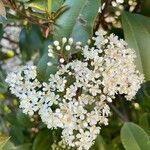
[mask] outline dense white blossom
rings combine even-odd
[[[6,82],[8,82],[10,86],[11,93],[15,94],[20,100],[20,108],[22,108],[24,113],[31,115],[33,115],[35,111],[37,111],[39,108],[39,101],[41,98],[41,91],[36,90],[39,89],[41,86],[40,82],[36,79],[37,74],[36,73],[36,67],[34,66],[25,66],[14,72],[10,73],[7,77]]]
[[[55,57],[55,54],[64,51],[70,54],[70,50],[77,46],[81,51],[82,58],[73,59],[67,63],[63,57],[60,64],[59,69],[55,74],[51,74],[48,82],[40,83],[37,78],[36,66],[26,66],[14,73],[9,74],[6,80],[9,84],[11,92],[21,99],[20,107],[23,108],[23,112],[33,115],[37,111],[41,117],[42,121],[46,124],[49,129],[53,129],[62,128],[62,141],[72,147],[77,147],[78,150],[88,150],[93,144],[98,134],[100,133],[101,125],[108,125],[108,117],[110,114],[110,110],[108,103],[112,102],[117,94],[120,94],[125,96],[127,100],[131,100],[135,95],[144,79],[142,75],[137,71],[134,62],[136,56],[133,50],[128,47],[126,42],[118,39],[118,37],[112,34],[110,36],[106,36],[104,31],[98,31],[93,39],[94,45],[93,47],[88,45],[82,47],[82,43],[77,42],[74,47],[72,38],[67,40],[65,37],[60,41],[54,41],[54,45],[49,45],[48,56],[51,57]]]
[[[112,0],[110,4],[110,8],[108,12],[106,12],[104,18],[105,16],[105,22],[106,20],[107,24],[110,24],[115,27],[120,28],[121,26],[120,17],[123,11],[126,10],[130,12],[132,12],[136,9],[136,5],[137,6],[139,2],[136,0]],[[104,2],[103,6],[105,4]]]

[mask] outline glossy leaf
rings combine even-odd
[[[56,25],[54,31],[54,35],[55,39],[59,40],[63,37],[73,37],[76,41],[80,41],[85,42],[92,36],[93,25],[96,17],[97,15],[98,10],[100,6],[100,1],[98,0],[74,0],[76,1],[70,0],[66,0],[64,4],[65,5],[69,7],[69,10],[68,10],[61,15],[56,21]]]
[[[150,140],[148,136],[144,130],[140,127],[137,125],[133,123],[127,122],[129,123],[125,123],[122,128],[121,131],[121,140],[123,145],[126,150],[149,150],[150,146]]]
[[[51,144],[53,143],[52,138],[52,132],[49,131],[51,130],[42,130],[44,131],[40,131],[39,133],[36,137],[33,143],[33,145],[32,150],[42,150],[44,147],[44,150],[50,150],[51,148]]]
[[[10,139],[5,145],[2,150],[15,150],[15,146],[11,141],[10,143]]]
[[[52,59],[54,58],[50,59],[50,57],[48,57],[48,53],[45,53],[40,60],[37,66],[37,71],[38,79],[41,81],[47,81],[50,75],[51,74],[55,73],[57,70],[58,62],[57,55],[56,58]],[[51,66],[48,66],[47,63],[50,62],[54,65]]]
[[[32,126],[32,122],[30,120],[29,116],[28,116],[25,114],[19,111],[19,113],[18,111],[16,118],[17,116],[17,120],[20,125],[21,126],[27,128],[31,128]]]
[[[11,140],[16,144],[19,145],[19,144],[23,144],[24,142],[24,138],[23,131],[22,127],[15,127],[15,126],[11,128],[10,131]]]
[[[13,149],[11,150],[31,150],[31,148],[32,144],[28,143],[30,144],[25,144],[17,146]]]
[[[8,122],[12,125],[17,126],[19,126],[19,123],[16,117],[16,113],[14,112],[10,112],[12,113],[8,113],[5,117]]]
[[[148,82],[144,82],[146,83],[142,84],[140,89],[136,95],[136,98],[138,102],[144,111],[147,112],[145,111],[149,112],[150,106],[150,81]]]
[[[46,11],[47,9],[47,0],[35,0],[31,2],[30,2],[28,6],[29,7],[42,11]]]
[[[32,143],[31,145],[31,143],[27,144],[19,145],[20,146],[15,146],[13,143],[9,142],[4,146],[3,150],[31,150]]]
[[[52,1],[50,0],[35,0],[33,1],[28,3],[28,7],[30,7],[40,11],[45,12],[48,10],[50,12],[52,12],[48,9],[52,9],[53,13],[54,12],[58,9],[60,8],[63,3],[63,0],[53,0],[51,4],[53,6],[49,7],[47,1]]]
[[[139,123],[142,128],[150,135],[150,114],[146,113],[145,113],[141,115],[139,119]]]
[[[125,12],[122,17],[123,31],[124,29],[125,38],[127,42],[131,48],[135,49],[137,57],[136,59],[136,63],[137,67],[140,71],[144,73],[146,80],[150,80],[150,58],[149,60],[150,52],[150,19],[147,17],[141,15],[133,14],[132,14]]]
[[[34,25],[33,25],[30,27],[23,28],[20,34],[20,38],[19,43],[21,51],[22,54],[24,59],[28,60],[31,59],[32,54],[36,51],[40,49],[42,44],[42,37],[39,27],[38,27]]]
[[[52,0],[52,11],[55,12],[61,7],[64,2],[64,0]]]
[[[91,150],[106,150],[104,139],[103,140],[102,136],[98,135],[97,139],[96,139],[95,143],[92,147]]]
[[[55,58],[52,58],[48,57],[48,45],[52,44],[53,40],[52,37],[48,38],[43,44],[43,47],[42,45],[40,52],[41,50],[41,57],[37,65],[37,69],[38,79],[42,81],[47,81],[50,75],[51,74],[55,73],[57,71],[58,63],[58,57],[56,53]],[[50,62],[54,65],[51,66],[48,66],[47,63]]]

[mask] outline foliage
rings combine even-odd
[[[136,51],[137,57],[136,61],[138,69],[145,74],[145,78],[148,80],[150,80],[150,73],[148,67],[150,64],[149,59],[148,55],[149,57],[150,52],[149,52],[150,34],[150,22],[149,18],[141,15],[135,14],[124,13],[122,17],[123,28],[125,35],[125,37],[130,47],[135,49]],[[144,21],[144,25],[143,23]]]
[[[54,65],[50,67],[47,67],[47,63],[51,60],[48,56],[48,45],[52,43],[55,40],[59,40],[63,37],[73,37],[76,42],[81,41],[84,45],[87,40],[91,38],[99,27],[103,27],[107,32],[116,34],[120,38],[124,38],[131,48],[135,49],[137,57],[136,62],[137,67],[145,76],[145,83],[142,85],[135,98],[132,102],[123,101],[124,97],[121,94],[111,106],[113,114],[109,119],[109,125],[105,127],[102,126],[101,134],[97,138],[91,150],[146,150],[150,149],[150,82],[149,84],[150,76],[150,49],[150,11],[149,9],[150,5],[149,0],[137,0],[138,4],[135,8],[133,13],[127,12],[130,7],[125,5],[125,10],[121,15],[121,19],[117,18],[121,23],[121,28],[117,28],[105,20],[105,15],[106,15],[113,11],[117,11],[117,8],[112,8],[110,0],[43,0],[2,0],[0,3],[0,60],[0,149],[7,150],[51,150],[52,143],[57,143],[61,140],[60,133],[62,131],[48,130],[36,113],[33,117],[26,116],[18,107],[20,101],[13,95],[11,95],[5,80],[7,73],[21,65],[28,63],[37,64],[38,80],[47,82],[49,75],[55,73],[59,64],[59,56],[56,52],[56,57],[51,59]],[[100,14],[98,13],[99,7],[101,7],[105,1],[106,4]],[[72,57],[78,56],[78,51],[71,51],[71,53]],[[20,33],[16,33],[11,29],[15,27],[19,29]],[[12,37],[8,34],[7,30],[11,31],[16,38]],[[15,65],[16,57],[20,64]],[[5,46],[3,41],[5,41]]]
[[[140,149],[138,150],[143,149],[148,150],[150,146],[150,140],[148,136],[143,129],[136,125],[137,124],[131,123],[125,123],[121,130],[121,139],[123,144],[125,148],[125,149],[129,150],[131,149],[136,150]]]

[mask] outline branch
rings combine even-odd
[[[21,25],[19,24],[9,24],[9,23],[5,26],[10,27],[21,27]]]
[[[3,0],[5,5],[6,5],[12,9],[16,12],[21,16],[23,17],[29,22],[33,24],[35,24],[41,26],[43,28],[48,28],[48,26],[43,24],[39,23],[37,19],[36,21],[36,19],[31,17],[26,14],[24,10],[20,10],[17,6],[14,1],[8,0]]]
[[[125,116],[115,107],[116,106],[111,103],[107,103],[112,110],[124,121],[127,122],[129,121],[127,117],[126,119],[126,116]]]
[[[118,95],[119,100],[120,99],[123,113],[124,115],[127,119],[128,121],[129,119],[129,118],[126,111],[125,105],[124,101],[125,103],[125,99],[126,98],[122,97],[122,95]]]
[[[3,36],[2,38],[9,41],[10,42],[17,45],[20,44],[18,42],[11,39],[7,37],[5,37]]]

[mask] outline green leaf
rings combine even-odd
[[[146,80],[150,80],[150,58],[149,60],[150,52],[150,19],[147,17],[141,15],[133,14],[132,14],[125,12],[122,17],[123,31],[124,29],[125,38],[127,42],[131,48],[135,49],[137,57],[136,59],[136,63],[137,67],[141,73],[143,72],[145,76]]]
[[[9,141],[5,144],[5,145],[2,150],[11,150],[15,149],[15,147],[13,143]]]
[[[9,137],[5,135],[0,135],[0,150],[5,146],[8,141],[9,141],[10,137]]]
[[[32,150],[42,150],[44,147],[44,150],[50,150],[51,148],[52,142],[53,144],[52,136],[52,132],[51,131],[46,129],[47,130],[40,131],[38,135],[36,137],[33,143],[33,145]]]
[[[150,108],[150,81],[147,81],[149,82],[144,82],[146,83],[142,84],[140,89],[136,95],[136,98],[138,102],[142,108],[145,112],[149,112]]]
[[[49,37],[43,44],[40,51],[41,53],[41,57],[37,65],[37,75],[39,80],[42,81],[47,81],[49,78],[50,74],[54,74],[57,70],[58,64],[58,57],[56,52],[55,57],[56,58],[52,58],[48,57],[48,45],[52,44],[53,42],[53,41],[52,37]],[[51,66],[48,66],[47,63],[50,62],[54,65]]]
[[[55,12],[61,7],[64,2],[64,0],[52,0],[52,11]]]
[[[26,128],[31,128],[32,126],[32,122],[31,122],[29,117],[25,114],[20,111],[16,112],[12,112],[7,114],[5,118],[7,119],[7,120],[12,126]]]
[[[49,56],[48,58],[48,53],[44,53],[44,54],[40,60],[37,66],[37,75],[39,80],[42,81],[47,81],[49,78],[50,74],[52,74],[56,72],[57,70],[58,63],[58,59],[56,55],[56,58],[49,59],[51,58]],[[47,63],[50,62],[54,65],[51,66],[48,66]]]
[[[32,144],[30,142],[29,144],[25,144],[21,145],[18,146],[11,150],[31,150],[31,148]]]
[[[150,135],[150,114],[146,113],[145,113],[141,115],[139,119],[139,123],[142,128]]]
[[[35,9],[40,11],[45,12],[48,10],[49,12],[53,11],[51,12],[56,12],[61,6],[63,4],[63,0],[49,0],[48,1],[52,1],[51,6],[50,8],[50,4],[49,2],[47,6],[47,1],[47,0],[35,0],[29,3],[28,4],[27,6]]]
[[[69,10],[68,10],[61,15],[56,21],[56,25],[54,28],[54,37],[56,40],[60,40],[63,37],[72,37],[76,40],[75,41],[87,42],[88,39],[92,36],[93,26],[95,19],[98,13],[98,10],[100,6],[100,1],[98,0],[73,0],[66,0],[64,4],[65,5],[69,7]]]
[[[19,123],[16,117],[16,113],[14,112],[13,112],[6,114],[5,119],[6,117],[6,119],[10,124],[15,126],[19,126]]]
[[[0,69],[0,93],[6,93],[7,91],[8,86],[7,85],[5,81],[5,75]]]
[[[17,120],[20,125],[21,126],[27,128],[31,128],[32,126],[32,122],[30,120],[29,116],[28,116],[25,114],[19,111],[18,113],[17,111],[17,117],[16,115],[17,119]]]
[[[133,123],[127,122],[129,123],[125,123],[122,128],[121,131],[121,140],[123,145],[126,150],[149,150],[150,146],[150,143],[149,138],[145,131],[140,127],[137,125]]]
[[[92,147],[91,150],[106,150],[105,145],[104,138],[103,140],[102,136],[98,135],[97,139],[96,139],[95,143]]]
[[[45,12],[47,9],[47,0],[35,0],[33,1],[28,4],[28,7],[30,7],[38,10],[41,11]]]
[[[34,25],[33,25],[30,27],[23,28],[20,34],[20,38],[19,43],[21,51],[22,54],[24,59],[27,60],[31,59],[31,55],[32,56],[34,52],[40,49],[42,44],[42,35],[39,27]]]
[[[21,127],[13,127],[10,129],[10,133],[11,139],[15,144],[20,145],[18,144],[23,144],[24,143],[24,139],[23,130]]]
[[[18,146],[14,146],[14,144],[10,142],[9,142],[4,146],[3,150],[31,150],[32,143],[31,145],[31,143],[27,144],[20,145]]]

